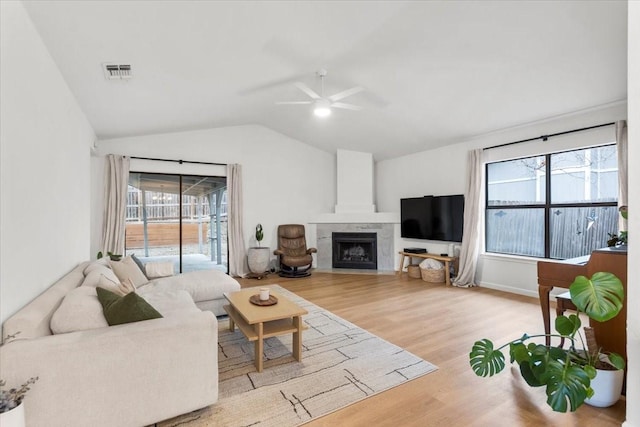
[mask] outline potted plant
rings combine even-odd
[[[107,254],[112,261],[119,261],[122,259],[122,255],[118,254],[115,254],[109,251]],[[97,255],[97,259],[99,259],[103,258],[103,254],[101,250]]]
[[[622,377],[625,364],[623,357],[613,353],[606,353],[587,344],[580,331],[581,324],[579,313],[583,312],[596,321],[603,322],[615,317],[622,309],[624,297],[624,289],[620,280],[613,274],[605,272],[596,272],[591,279],[579,275],[570,286],[571,300],[578,309],[578,314],[556,317],[555,326],[557,333],[548,336],[568,339],[569,345],[568,349],[534,343],[533,339],[547,336],[543,334],[533,335],[526,334],[497,348],[490,340],[484,339],[475,342],[469,355],[471,368],[480,377],[492,376],[502,371],[505,366],[505,358],[502,349],[508,347],[511,363],[516,362],[519,366],[522,377],[532,387],[546,386],[547,403],[554,411],[565,412],[569,409],[573,412],[587,400],[602,395],[607,392],[594,391],[594,378],[605,376],[597,371],[602,368],[622,371],[617,374]],[[620,382],[617,391],[613,393],[613,404],[620,397],[622,382]]]
[[[38,377],[32,377],[18,388],[4,389],[7,383],[3,380],[0,380],[0,424],[4,427],[25,427],[25,422],[24,406],[22,402],[31,385],[35,383],[38,379]]]
[[[251,272],[255,274],[262,274],[266,272],[268,268],[270,259],[270,250],[266,247],[261,247],[261,242],[264,237],[263,228],[261,224],[257,224],[255,231],[255,236],[258,246],[249,248],[248,253],[248,265]]]

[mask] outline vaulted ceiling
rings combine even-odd
[[[74,95],[100,139],[247,124],[260,124],[301,141],[331,152],[339,148],[373,153],[377,160],[399,156],[460,141],[489,132],[626,99],[627,6],[625,1],[436,1],[422,2],[310,1],[306,2],[200,1],[25,1],[29,14]],[[314,117],[308,105],[276,105],[275,101],[304,101],[310,98],[292,84],[298,80],[320,93],[317,69],[328,69],[323,91],[328,95],[359,85],[366,90],[342,100],[363,107],[361,111],[335,109],[329,118]],[[106,80],[101,65],[106,62],[132,64],[132,80]]]

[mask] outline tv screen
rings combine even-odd
[[[458,242],[462,242],[463,224],[464,200],[463,195],[451,195],[447,196],[430,196],[401,199],[401,237],[406,238]]]
[[[427,239],[431,232],[429,228],[430,222],[425,220],[430,216],[429,212],[430,208],[430,203],[427,201],[428,197],[419,197],[417,198],[411,198],[401,199],[401,237],[421,239]]]

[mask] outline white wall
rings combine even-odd
[[[315,227],[308,227],[309,221],[320,213],[332,212],[336,198],[336,164],[335,155],[317,149],[258,125],[241,126],[98,141],[100,154],[110,153],[134,156],[221,163],[240,163],[243,170],[244,214],[244,231],[247,247],[256,246],[254,232],[256,224],[261,223],[264,229],[264,239],[261,246],[276,247],[276,230],[278,225],[288,223],[301,223],[306,225],[308,245],[316,245]],[[99,244],[99,231],[102,215],[102,200],[95,199],[92,208],[94,221],[91,246],[96,252]],[[101,184],[103,156],[94,160],[94,191],[102,194]],[[172,171],[191,170],[192,165],[166,164]]]
[[[95,138],[94,132],[62,77],[21,3],[1,1],[0,89],[1,95],[0,114],[1,201],[0,218],[0,322],[4,320],[39,294],[78,263],[89,257],[89,182],[90,176],[89,149]]]
[[[379,210],[387,212],[399,212],[401,198],[428,195],[462,194],[465,189],[467,152],[471,150],[573,129],[596,125],[626,118],[626,103],[617,103],[603,108],[582,112],[486,135],[468,141],[399,158],[382,161],[376,164],[377,201]],[[480,285],[521,294],[537,297],[537,260],[528,258],[483,254],[479,259],[477,279]],[[574,134],[564,137],[551,138],[546,142],[539,141],[503,148],[485,151],[485,156],[494,160],[498,158],[512,158],[538,152],[547,152],[579,146],[583,143],[598,141],[610,135],[614,140],[614,128],[611,126],[597,130]],[[396,238],[396,253],[404,247],[423,247],[434,253],[448,253],[447,243]]]
[[[629,245],[628,260],[628,280],[627,294],[628,307],[627,354],[628,360],[626,421],[623,427],[640,427],[640,398],[640,312],[637,308],[640,301],[640,264],[636,261],[640,259],[640,248],[638,244],[640,233],[640,170],[637,166],[640,162],[640,3],[631,1],[628,6],[629,10],[628,21],[628,78],[629,118],[628,122],[629,150],[629,204],[630,214],[628,224],[628,230],[632,240]]]
[[[373,154],[339,149],[336,154],[337,156],[337,204],[335,208],[335,213],[375,212],[374,197],[374,167]]]

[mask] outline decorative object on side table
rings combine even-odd
[[[278,300],[275,296],[271,295],[265,300],[261,299],[259,294],[255,294],[257,295],[252,295],[249,299],[250,302],[255,305],[262,306],[269,306],[277,304]]]
[[[597,371],[601,369],[622,371],[617,374],[623,376],[625,361],[619,354],[603,352],[597,345],[594,335],[589,333],[590,328],[584,328],[587,339],[585,350],[576,348],[576,340],[585,347],[585,341],[579,331],[581,324],[579,317],[581,311],[600,323],[616,317],[623,307],[624,291],[622,283],[614,274],[606,272],[597,272],[589,279],[583,276],[576,277],[570,288],[571,300],[579,312],[568,316],[557,316],[555,323],[557,334],[524,335],[495,349],[493,343],[486,338],[475,342],[469,355],[471,368],[479,376],[492,376],[502,371],[505,366],[505,357],[501,350],[508,346],[511,361],[518,363],[522,377],[532,387],[546,386],[547,403],[554,411],[565,412],[569,409],[573,412],[584,403],[591,403],[588,399],[594,399],[593,406],[603,406],[599,400],[601,396],[614,396],[605,403],[609,406],[617,401],[621,393],[622,382],[615,383],[617,389],[612,391],[603,391],[596,388],[604,375]],[[534,338],[548,336],[569,339],[569,349],[527,342]]]
[[[24,406],[22,402],[26,394],[30,389],[30,385],[34,384],[38,379],[38,377],[32,377],[18,388],[5,389],[6,383],[4,380],[0,380],[0,424],[3,427],[25,427],[25,419]]]
[[[255,231],[255,236],[258,246],[249,248],[248,253],[248,265],[252,274],[260,276],[257,278],[262,278],[262,274],[268,270],[270,258],[270,249],[261,247],[261,242],[264,236],[263,232],[263,228],[261,224],[257,224]]]

